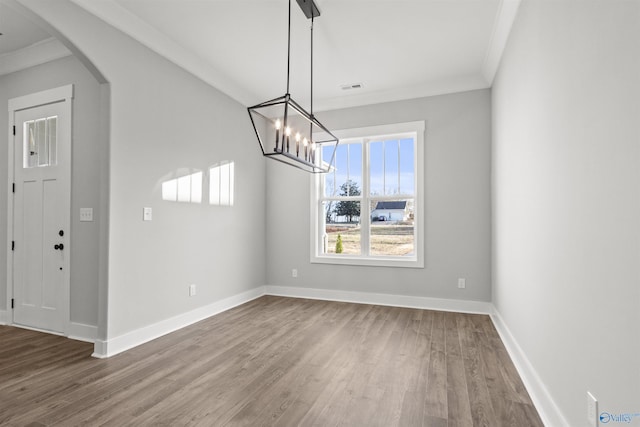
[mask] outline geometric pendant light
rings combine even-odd
[[[282,96],[247,108],[257,138],[264,156],[290,165],[312,173],[326,173],[332,168],[338,143],[338,139],[323,125],[316,118],[313,113],[313,30],[314,18],[320,15],[319,10],[313,0],[296,0],[306,17],[311,20],[311,100],[310,113],[293,100],[289,92],[291,40],[291,0],[289,0],[288,40],[287,49],[287,84],[286,93]]]

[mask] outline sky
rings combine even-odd
[[[370,142],[370,195],[412,194],[414,190],[414,150],[412,138]],[[336,151],[335,170],[325,176],[325,196],[339,195],[341,185],[349,179],[357,183],[359,188],[362,189],[362,173],[363,149],[361,143],[340,143]],[[325,146],[323,156],[330,155],[331,148]]]

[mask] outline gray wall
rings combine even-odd
[[[99,156],[101,150],[99,133],[100,113],[100,85],[78,60],[71,56],[59,60],[0,77],[0,103],[6,107],[8,99],[69,84],[74,84],[72,149],[73,163],[72,167],[71,256],[72,261],[70,277],[71,285],[71,321],[97,327],[98,297],[98,233],[101,219],[99,210],[100,174],[101,163],[106,160]],[[8,164],[7,153],[7,136],[3,132],[2,137],[4,143],[0,145],[0,242],[7,241],[7,171]],[[0,301],[0,307],[5,307],[6,293],[6,268],[7,244],[0,246]],[[79,207],[94,207],[94,222],[79,222]],[[7,129],[7,112],[0,114],[0,129]]]
[[[640,2],[612,0],[547,2],[524,0],[521,5],[493,90],[493,220],[494,304],[551,395],[571,426],[586,425],[586,391],[591,391],[599,401],[599,411],[640,413],[640,126]]]
[[[309,175],[276,162],[268,161],[267,234],[267,284],[277,286],[290,286],[428,297],[491,301],[490,247],[490,90],[476,91],[318,113],[318,118],[330,129],[335,130],[421,120],[426,124],[425,145],[425,268],[421,269],[310,264],[310,224]],[[467,279],[467,288],[463,290],[456,287],[459,276]],[[292,268],[298,269],[298,278],[291,278]]]
[[[264,284],[265,270],[265,197],[265,168],[244,107],[68,1],[33,0],[21,2],[52,25],[61,35],[71,42],[90,60],[110,84],[110,139],[108,284],[101,292],[101,310],[106,312],[100,333],[101,337],[109,339],[209,304]],[[235,205],[231,207],[208,206],[206,193],[201,204],[162,201],[162,182],[199,170],[206,172],[211,165],[224,160],[235,161]],[[153,221],[142,222],[142,207],[153,207]],[[196,297],[188,297],[188,286],[193,283],[199,287]]]

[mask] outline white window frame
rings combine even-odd
[[[425,230],[424,189],[425,185],[424,176],[425,163],[424,150],[425,121],[417,121],[403,123],[348,129],[333,132],[339,140],[346,139],[378,140],[401,134],[415,134],[414,167],[414,255],[409,257],[333,254],[322,254],[322,248],[324,229],[320,223],[320,218],[324,219],[323,207],[319,199],[324,190],[322,186],[323,174],[315,174],[311,176],[310,205],[311,218],[310,231],[310,263],[370,266],[424,268],[424,242]],[[368,144],[363,144],[363,193],[369,190],[368,182],[369,178],[369,166]],[[361,229],[370,230],[370,214],[361,212],[360,218],[361,224]],[[363,233],[362,248],[368,247],[369,233]],[[383,196],[374,198],[391,199],[403,199],[399,196]],[[367,208],[361,205],[361,209]]]

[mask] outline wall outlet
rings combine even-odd
[[[298,270],[296,269],[292,269],[291,274],[293,278],[297,278],[298,276]]]
[[[459,278],[458,281],[458,288],[463,289],[467,288],[466,287],[466,279],[464,278]]]
[[[595,397],[589,392],[587,392],[587,420],[589,426],[598,427],[598,403]]]
[[[196,284],[193,284],[189,285],[189,296],[191,297],[196,295]]]

